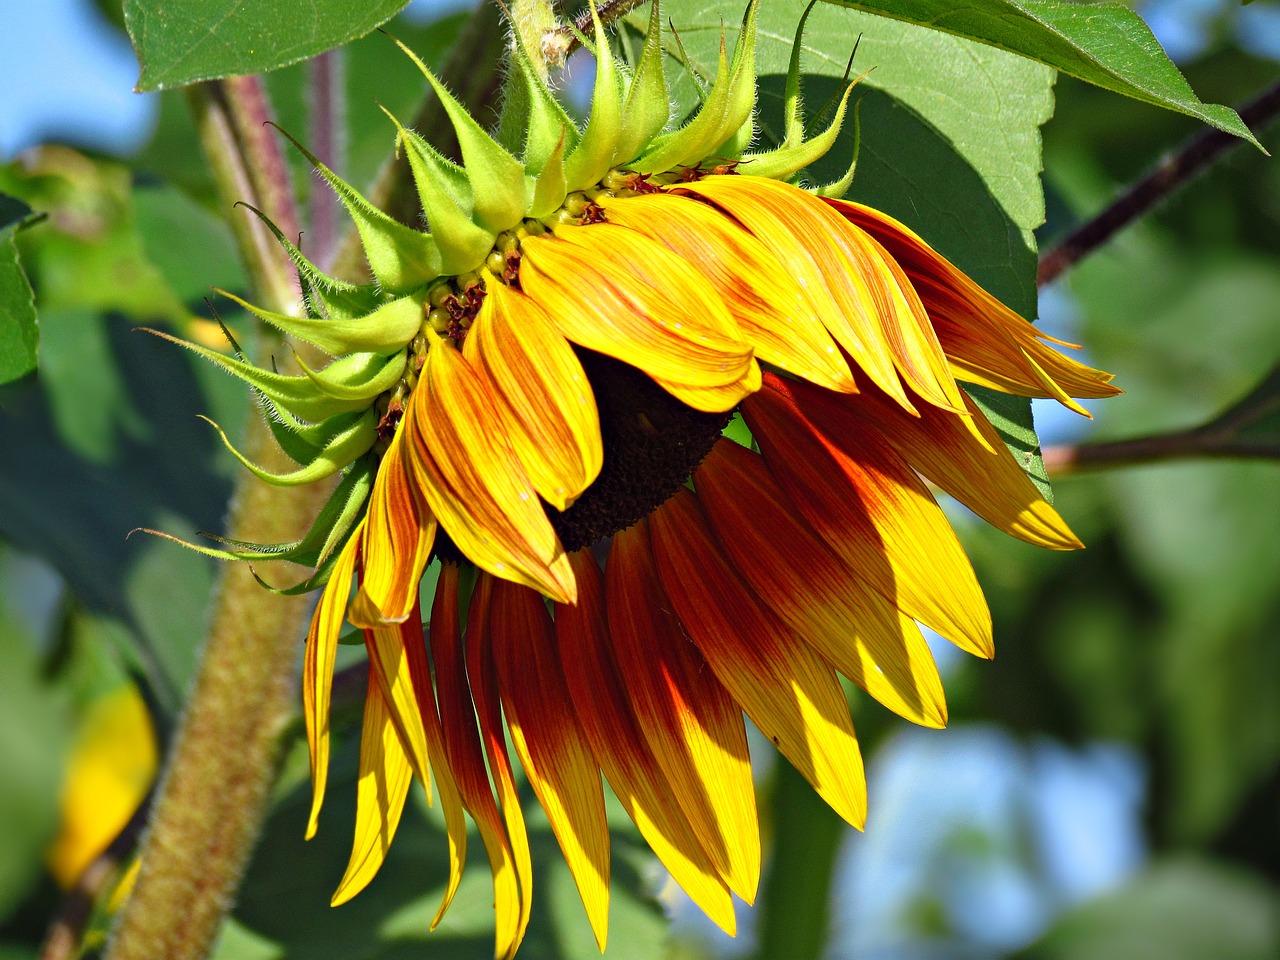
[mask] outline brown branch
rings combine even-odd
[[[581,45],[580,37],[593,35],[594,27],[590,8],[577,15],[571,26],[566,24],[551,32],[559,42],[555,43],[544,42],[544,50],[551,53],[553,48],[557,56],[556,62],[561,63]],[[606,27],[649,0],[605,0],[597,6],[597,12],[602,24]]]
[[[1040,258],[1037,281],[1040,286],[1048,284],[1086,256],[1104,244],[1113,236],[1184,185],[1227,151],[1245,142],[1237,137],[1216,129],[1206,129],[1189,140],[1177,151],[1161,160],[1154,169],[1133,184],[1110,205],[1050,249]],[[1260,131],[1280,116],[1280,83],[1279,81],[1239,111],[1241,119],[1253,130]]]
[[[1050,447],[1042,451],[1046,471],[1056,478],[1092,469],[1160,463],[1178,459],[1208,458],[1280,460],[1280,436],[1246,436],[1243,432],[1268,415],[1280,410],[1280,366],[1277,366],[1254,390],[1209,422],[1193,428],[1115,441]]]
[[[324,165],[336,170],[343,168],[346,149],[345,57],[343,48],[336,48],[321,54],[308,63],[308,95],[309,147]],[[329,263],[340,238],[340,202],[333,192],[313,181],[308,197],[309,241],[305,247],[311,259],[323,270]]]

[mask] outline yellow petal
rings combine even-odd
[[[403,452],[403,431],[396,432],[380,464],[369,501],[363,532],[363,558],[361,587],[349,611],[351,622],[360,627],[371,628],[382,624],[403,622],[418,601],[419,583],[431,553],[437,526],[434,517],[420,499]]]
[[[716,924],[732,936],[736,931],[733,901],[719,872],[712,864],[667,781],[664,771],[650,749],[638,719],[628,705],[633,701],[629,690],[622,684],[611,648],[606,618],[604,577],[589,551],[578,551],[571,555],[580,590],[578,605],[556,607],[555,626],[561,668],[583,729],[595,757],[623,807],[672,877]]]
[[[840,428],[841,446],[827,439],[800,411],[796,397],[805,387],[770,374],[764,389],[744,403],[743,412],[774,477],[810,525],[839,557],[899,609],[979,656],[990,657],[993,652],[990,613],[971,566],[948,521],[909,464],[890,448],[886,439],[852,415]]]
[[[464,351],[482,364],[510,412],[506,430],[514,451],[540,496],[558,510],[564,510],[597,478],[603,454],[598,414],[591,386],[576,355],[537,302],[491,278],[486,285],[487,295],[467,337]]]
[[[854,417],[868,425],[917,471],[993,525],[1030,543],[1058,550],[1077,549],[1082,545],[1052,506],[1047,503],[976,405],[966,397],[968,416],[960,417],[935,408],[923,408],[919,417],[907,416],[880,392],[871,389],[860,394],[856,405],[846,404],[839,396],[818,390],[797,389],[793,391],[803,413],[837,447],[854,459],[859,451],[844,440],[846,419]]]
[[[726,555],[763,604],[849,678],[890,709],[915,722],[934,728],[946,725],[945,694],[932,655],[916,624],[864,581],[860,572],[845,565],[801,521],[757,454],[731,441],[721,440],[694,475],[698,497]]]
[[[752,777],[741,712],[693,645],[689,644],[678,619],[671,613],[653,562],[647,525],[643,521],[615,535],[606,570],[610,635],[622,686],[627,692],[645,738],[710,859],[732,890],[752,903],[759,880],[760,844]]]
[[[779,262],[798,280],[812,306],[832,336],[874,383],[894,397],[907,410],[913,409],[895,369],[893,354],[885,340],[872,284],[883,282],[876,269],[855,256],[856,248],[847,242],[848,227],[841,217],[816,198],[794,187],[761,178],[731,175],[708,177],[677,189],[707,198],[738,220],[772,251]]]
[[[1121,391],[1109,385],[1112,376],[1079,363],[1044,345],[1044,340],[1067,345],[1038,333],[1035,327],[991,295],[904,225],[883,213],[853,202],[827,201],[842,215],[874,237],[906,272],[926,308],[958,378],[1017,395],[1056,398],[1079,412],[1085,412],[1069,397],[1109,397]]]
[[[679,618],[720,681],[758,727],[839,815],[861,830],[867,813],[865,772],[842,689],[830,665],[757,601],[716,547],[693,494],[683,488],[654,513],[649,524],[654,555],[665,592]]]
[[[534,592],[500,580],[493,585],[490,638],[500,684],[501,698],[512,740],[530,782],[549,819],[579,891],[598,944],[602,950],[606,939],[609,895],[609,835],[605,816],[600,772],[576,719],[576,710],[566,688],[555,648],[550,617],[543,599]]]
[[[348,867],[331,900],[333,907],[346,902],[363,889],[377,873],[384,861],[399,823],[413,776],[409,759],[403,748],[379,683],[371,671],[368,682],[361,741],[355,835]]]
[[[728,388],[751,376],[754,361],[751,348],[744,342],[728,310],[712,288],[692,267],[662,245],[621,227],[605,223],[581,228],[563,228],[555,238],[530,238],[522,244],[521,286],[543,307],[565,337],[582,346],[630,364],[659,380],[693,387]]]
[[[783,370],[834,390],[854,392],[854,379],[846,361],[797,281],[761,241],[711,206],[686,197],[663,193],[603,201],[608,221],[636,230],[665,245],[698,270],[726,304],[758,358]]]
[[[492,653],[491,613],[494,578],[481,574],[476,582],[468,609],[465,652],[467,682],[474,704],[480,734],[510,840],[521,894],[520,909],[515,942],[518,947],[530,921],[533,883],[532,865],[526,827],[507,749],[502,717],[498,675]]]
[[[327,585],[314,612],[305,648],[303,685],[304,717],[308,741],[313,789],[313,798],[306,833],[307,840],[315,835],[326,788],[330,750],[329,706],[337,647],[362,537],[362,521],[352,532],[336,560]]]
[[[521,940],[523,904],[517,858],[507,833],[486,770],[483,749],[477,732],[475,712],[467,679],[458,610],[459,569],[455,563],[444,563],[441,570],[431,617],[431,649],[435,666],[436,685],[447,765],[453,771],[459,792],[482,837],[493,875],[496,918],[495,955],[499,958],[512,958]],[[527,844],[523,858],[528,859]]]
[[[500,429],[501,421],[491,414],[497,401],[487,378],[448,341],[437,341],[428,353],[421,380],[400,429],[406,432],[406,451],[425,501],[463,554],[476,565],[504,579],[530,586],[560,602],[572,602],[574,591],[572,575],[562,549],[532,485]]]

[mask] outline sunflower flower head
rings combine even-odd
[[[926,480],[1010,534],[1056,550],[1079,546],[960,384],[1063,401],[1115,394],[1108,376],[1069,359],[900,222],[839,196],[848,182],[802,190],[798,175],[830,149],[845,118],[850,84],[826,128],[810,136],[802,123],[798,34],[787,80],[783,143],[755,153],[755,4],[748,9],[732,50],[722,41],[717,75],[696,112],[683,122],[671,115],[657,2],[640,55],[629,67],[615,59],[598,17],[594,18],[595,89],[587,123],[576,125],[516,39],[503,114],[495,135],[482,128],[414,56],[454,125],[464,164],[458,166],[393,118],[398,144],[410,163],[429,232],[398,224],[307,153],[346,206],[362,238],[373,281],[360,286],[325,275],[282,235],[307,295],[301,317],[244,305],[261,319],[333,356],[328,366],[290,376],[189,344],[255,389],[295,472],[257,475],[282,485],[341,475],[332,500],[300,542],[209,551],[224,557],[278,556],[317,567],[302,589],[324,585],[306,645],[304,696],[315,795],[308,834],[315,833],[328,771],[330,690],[339,635],[347,619],[361,630],[371,665],[363,726],[355,849],[333,902],[353,897],[379,869],[414,778],[440,797],[450,837],[452,871],[441,916],[458,887],[471,815],[494,871],[498,957],[513,956],[529,920],[534,881],[516,782],[521,768],[549,817],[602,948],[607,924],[609,857],[602,775],[673,878],[725,931],[734,932],[732,893],[752,901],[760,874],[760,845],[743,713],[847,820],[861,827],[867,811],[863,766],[838,673],[902,716],[930,727],[946,724],[943,690],[919,623],[983,658],[992,655],[991,621],[975,576]],[[750,447],[722,436],[736,412],[755,439]],[[432,558],[441,562],[428,610],[419,587]]]

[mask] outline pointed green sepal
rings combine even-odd
[[[801,88],[801,55],[803,35],[807,20],[818,0],[810,0],[803,13],[798,24],[791,52],[784,92],[784,138],[782,146],[787,147],[796,146],[803,142],[805,134]]]
[[[670,118],[669,92],[662,60],[661,14],[659,0],[653,0],[644,45],[641,51],[636,72],[629,86],[624,111],[627,121],[620,133],[614,156],[614,165],[625,165],[636,157],[652,139],[662,132]]]
[[[499,138],[511,152],[521,151],[525,173],[534,176],[541,173],[561,139],[565,138],[564,153],[571,152],[578,142],[580,134],[576,125],[553,94],[532,63],[519,30],[513,30],[512,62],[506,85],[502,114],[499,121]]]
[[[448,162],[420,136],[404,128],[396,118],[384,109],[388,116],[397,127],[399,142],[405,149],[433,239],[439,251],[443,274],[456,275],[475,269],[491,251],[496,237],[495,233],[475,223],[457,195],[452,178],[442,172]],[[522,172],[519,179],[522,192],[524,181]]]
[[[347,361],[360,360],[360,367],[342,371],[345,375],[340,379],[333,375],[333,363],[323,372],[312,371],[300,358],[295,356],[295,360],[305,376],[313,382],[323,393],[336,399],[371,401],[383,393],[391,390],[403,375],[407,360],[405,352],[399,351],[389,357],[376,354],[356,354],[343,358]]]
[[[564,159],[565,147],[565,139],[563,135],[550,155],[535,182],[532,197],[529,203],[528,215],[536,220],[549,216],[562,206],[568,193]]]
[[[276,474],[259,467],[238,451],[218,424],[207,417],[203,417],[218,433],[227,449],[251,472],[266,482],[276,486],[297,486],[313,482],[335,474],[369,450],[377,440],[377,416],[371,408],[353,418],[339,429],[311,462],[290,473]]]
[[[218,289],[222,294],[271,325],[300,340],[314,345],[335,356],[364,352],[386,354],[401,349],[410,342],[419,330],[424,316],[422,298],[408,296],[389,301],[365,316],[342,320],[288,316],[257,307],[233,294]]]
[[[754,156],[744,157],[744,172],[757,176],[784,180],[823,157],[834,144],[842,126],[851,93],[857,81],[848,85],[842,96],[831,124],[821,133],[811,139],[789,146],[785,145],[773,151]]]
[[[249,203],[242,201],[238,204],[251,210],[272,233],[285,250],[294,264],[305,291],[310,291],[311,306],[319,306],[318,313],[332,319],[345,319],[365,315],[372,311],[382,299],[376,288],[372,284],[358,285],[337,279],[324,273],[293,244],[265,214]]]
[[[839,179],[829,184],[815,188],[811,192],[820,197],[835,199],[842,199],[850,187],[854,178],[860,152],[860,112],[861,100],[854,106],[853,131],[854,143],[850,165],[843,176]]]
[[[207,359],[260,392],[300,419],[310,422],[318,422],[338,414],[359,410],[368,406],[368,401],[342,400],[326,395],[306,376],[288,376],[262,369],[246,361],[229,357],[209,348],[180,339],[162,331],[145,328],[139,328],[177,344]],[[347,357],[334,362],[327,370],[344,363]]]
[[[429,82],[442,104],[455,130],[467,172],[472,184],[476,186],[474,215],[479,224],[496,234],[515,225],[523,217],[525,197],[522,164],[487,133],[436,77],[420,58],[393,36],[393,41],[412,60]],[[434,223],[431,231],[437,232]]]
[[[586,129],[581,140],[568,156],[565,162],[566,181],[570,190],[584,189],[597,183],[612,166],[622,127],[622,106],[616,64],[594,1],[589,0],[594,27],[596,70],[591,112]]]
[[[336,193],[356,225],[371,270],[381,286],[393,293],[404,293],[420,287],[441,274],[441,256],[432,237],[402,224],[381,211],[326,166],[289,134],[281,130],[282,134],[302,153]]]

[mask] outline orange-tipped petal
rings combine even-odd
[[[496,789],[511,846],[521,897],[515,943],[520,944],[530,920],[533,884],[532,866],[526,826],[507,750],[502,717],[498,676],[492,653],[491,614],[493,587],[496,582],[492,577],[481,574],[474,588],[468,609],[465,651],[465,681],[458,673],[438,675],[437,682],[442,681],[461,705],[469,688],[490,772]]]
[[[723,685],[762,731],[838,814],[860,830],[866,817],[866,785],[863,764],[844,695],[836,675],[826,661],[760,604],[717,549],[694,495],[684,488],[654,513],[649,523],[654,556],[666,594],[689,634]]]
[[[452,770],[464,805],[471,814],[482,837],[493,875],[496,922],[495,956],[499,958],[512,958],[523,936],[523,922],[528,922],[521,884],[527,889],[530,878],[520,876],[517,867],[518,860],[506,831],[486,770],[483,748],[477,732],[474,708],[466,674],[458,607],[459,570],[456,564],[444,563],[440,572],[431,618],[431,648],[436,670],[436,686],[447,766]],[[527,844],[522,857],[528,862]]]
[[[885,339],[872,285],[884,283],[876,268],[857,256],[857,245],[848,242],[849,224],[818,199],[794,187],[766,179],[743,176],[711,176],[677,189],[708,199],[727,212],[764,243],[787,272],[794,276],[830,334],[874,383],[895,397],[905,409],[913,409],[895,368],[893,355]]]
[[[1084,412],[1070,397],[1109,397],[1121,392],[1108,384],[1112,376],[1079,363],[1044,345],[1041,340],[1053,340],[1038,333],[1032,325],[991,295],[908,228],[880,211],[847,201],[828,201],[840,214],[876,238],[906,272],[926,308],[958,378],[1023,396],[1055,397],[1073,409]]]
[[[403,430],[393,437],[379,467],[370,498],[363,531],[363,557],[361,586],[349,612],[351,622],[360,627],[371,628],[387,623],[403,623],[418,600],[419,584],[434,542],[437,524],[434,517],[420,500],[403,453]]]
[[[667,246],[688,263],[693,264],[724,301],[759,359],[829,389],[852,392],[856,389],[849,366],[795,279],[761,241],[711,206],[686,197],[663,193],[602,201],[609,221],[636,230]]]
[[[546,812],[579,891],[601,951],[606,943],[609,894],[609,835],[605,815],[600,771],[576,719],[576,711],[565,684],[556,650],[551,619],[544,600],[534,592],[500,580],[494,584],[490,611],[492,652],[499,676],[501,697],[511,738],[530,782]]]
[[[760,456],[734,442],[722,439],[693,476],[699,499],[726,555],[760,599],[790,627],[850,679],[890,709],[915,722],[936,728],[946,724],[946,707],[941,681],[931,654],[916,624],[832,553],[797,516]]]
[[[361,525],[356,526],[338,556],[328,582],[313,615],[305,649],[303,682],[304,718],[308,742],[313,790],[313,798],[306,833],[307,840],[315,835],[326,788],[330,750],[329,708],[337,647],[361,542]]]
[[[491,277],[486,286],[487,294],[465,342],[464,352],[484,365],[511,415],[506,430],[514,451],[540,496],[558,510],[564,510],[597,478],[602,462],[603,450],[598,415],[593,392],[577,356],[537,302]]]
[[[425,501],[463,554],[480,567],[502,578],[529,586],[560,602],[572,602],[574,595],[572,572],[536,493],[505,437],[482,414],[499,403],[486,376],[447,341],[437,341],[428,353],[422,377],[400,429],[406,431],[407,452]]]
[[[684,633],[678,619],[670,611],[654,565],[645,521],[615,534],[606,572],[610,634],[622,684],[626,689],[647,742],[714,865],[733,891],[751,903],[759,881],[760,845],[751,769],[741,712]]]
[[[793,504],[833,551],[899,609],[979,656],[990,657],[993,651],[990,613],[971,566],[948,521],[910,465],[890,448],[885,437],[853,417],[840,449],[808,421],[797,406],[792,382],[770,374],[764,389],[743,404],[743,413],[773,474]],[[856,458],[843,450],[857,450]]]
[[[600,570],[588,550],[570,555],[581,590],[577,606],[557,606],[555,624],[561,667],[580,722],[594,754],[613,790],[651,848],[673,877],[710,918],[732,936],[737,930],[732,898],[668,784],[666,774],[649,747],[640,722],[628,705],[635,700],[621,679],[611,649],[605,606],[605,583]]]
[[[1051,505],[1047,503],[976,405],[966,397],[969,416],[963,418],[938,409],[922,409],[918,418],[904,415],[888,398],[874,390],[864,391],[853,406],[834,394],[797,384],[790,389],[804,416],[824,433],[830,443],[854,459],[860,451],[844,438],[860,435],[865,425],[885,440],[916,470],[993,525],[1032,544],[1060,550],[1077,549],[1082,545]]]
[[[383,696],[381,687],[371,670],[368,682],[361,739],[355,834],[349,865],[331,900],[333,907],[346,902],[362,890],[376,874],[384,861],[399,823],[413,777],[412,768],[392,718],[392,713]]]
[[[621,360],[666,383],[705,388],[737,388],[738,400],[750,391],[742,382],[751,377],[755,362],[751,348],[744,341],[726,307],[709,284],[692,267],[662,245],[625,228],[607,223],[580,228],[563,228],[555,238],[529,238],[522,244],[523,258],[520,274],[522,289],[545,309],[565,337],[582,346]]]

